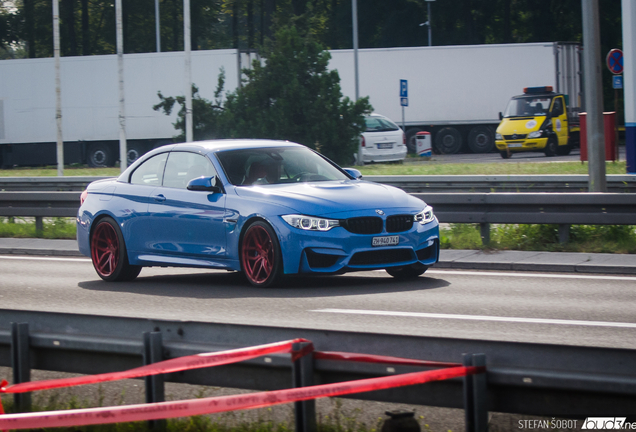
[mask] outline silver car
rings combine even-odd
[[[362,160],[365,163],[380,162],[403,161],[406,156],[407,152],[406,140],[404,132],[394,122],[387,118],[378,114],[371,114],[365,117],[366,131],[361,135]]]

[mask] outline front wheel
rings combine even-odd
[[[282,256],[279,243],[273,230],[267,223],[260,221],[256,221],[247,228],[242,239],[241,246],[241,266],[246,278],[252,285],[260,287],[268,287],[274,285],[280,281],[283,272],[282,267]]]
[[[426,272],[428,267],[418,263],[410,265],[401,267],[393,267],[385,269],[388,274],[398,279],[411,279],[416,278]]]
[[[549,138],[544,151],[544,152],[547,157],[549,157],[556,156],[558,151],[558,143],[556,139],[553,138]]]
[[[115,220],[109,217],[105,217],[98,222],[92,232],[90,245],[92,262],[97,273],[104,281],[127,281],[132,280],[137,277],[141,270],[141,266],[134,266],[129,264],[124,240]]]

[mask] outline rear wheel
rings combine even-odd
[[[492,151],[495,145],[494,136],[493,130],[487,126],[476,126],[471,129],[468,136],[468,144],[473,153],[487,153]]]
[[[462,140],[461,135],[457,129],[451,127],[447,127],[442,129],[438,132],[435,137],[435,144],[438,151],[442,154],[454,154],[458,153],[461,148],[462,144]]]
[[[134,266],[129,264],[125,245],[122,234],[118,227],[116,222],[110,217],[106,217],[98,221],[92,232],[91,239],[91,256],[94,267],[98,275],[105,281],[127,281],[136,278],[141,270],[141,266]]]
[[[426,272],[428,267],[418,263],[410,265],[401,267],[395,267],[387,268],[386,270],[388,274],[398,279],[410,279],[415,278]]]
[[[241,244],[241,266],[246,278],[252,285],[260,287],[269,287],[279,282],[282,276],[282,256],[279,243],[273,230],[267,223],[260,221],[256,221],[247,228],[243,236]]]
[[[108,167],[114,164],[113,157],[110,146],[102,143],[97,143],[89,146],[88,150],[87,159],[88,165],[91,167]]]

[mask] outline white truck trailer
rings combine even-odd
[[[510,97],[525,87],[549,85],[568,96],[570,107],[579,107],[581,99],[579,60],[579,45],[571,43],[533,43],[521,44],[369,49],[359,50],[359,95],[369,97],[374,110],[405,126],[409,144],[413,147],[415,134],[423,129],[432,133],[435,151],[443,153],[463,151],[483,152],[494,150],[494,130],[499,121],[498,113],[504,109]],[[119,115],[117,60],[115,55],[68,57],[61,58],[61,90],[65,163],[87,163],[93,166],[113,165],[118,159]],[[0,61],[0,166],[55,164],[55,147],[56,135],[54,62],[51,58]],[[169,142],[176,133],[172,125],[176,118],[176,109],[170,117],[151,108],[159,102],[157,91],[169,97],[185,94],[184,52],[163,52],[124,55],[126,120],[129,161],[157,145]],[[198,86],[202,97],[212,99],[221,67],[225,69],[225,89],[230,92],[237,88],[239,64],[249,64],[243,53],[240,63],[235,49],[192,52],[192,82]],[[354,98],[355,93],[354,60],[353,50],[332,50],[330,67],[338,70],[344,95]],[[408,106],[404,108],[403,122],[399,80],[408,80]]]
[[[494,132],[500,121],[499,112],[504,110],[511,96],[518,94],[526,87],[549,85],[569,98],[569,107],[576,111],[581,105],[580,45],[576,43],[530,43],[526,44],[504,44],[374,49],[359,49],[359,95],[368,95],[375,111],[390,118],[406,128],[407,140],[412,152],[417,131],[431,132],[435,151],[439,153],[474,152],[488,152],[494,149]],[[353,50],[333,50],[330,66],[338,69],[344,94],[353,98],[355,93]],[[408,82],[408,106],[404,108],[404,122],[401,114],[400,79]]]

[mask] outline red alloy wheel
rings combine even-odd
[[[275,247],[268,231],[261,224],[255,224],[248,228],[243,241],[242,254],[242,263],[244,271],[248,279],[254,284],[262,284],[266,282],[273,272],[275,264]]]
[[[91,243],[91,254],[95,269],[101,277],[107,277],[111,276],[117,267],[120,257],[120,247],[118,237],[114,227],[110,224],[104,221],[97,226],[93,235]]]

